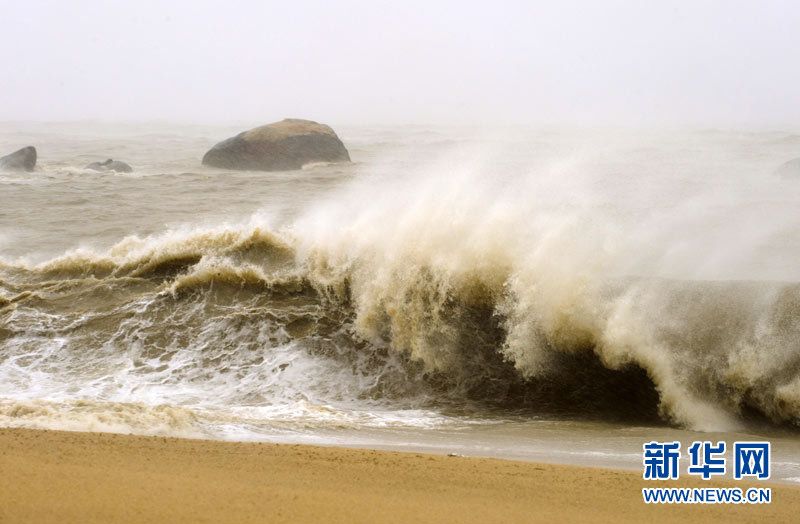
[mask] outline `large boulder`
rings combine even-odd
[[[249,130],[216,144],[204,155],[202,163],[209,166],[228,169],[243,170],[273,171],[301,169],[306,164],[317,162],[349,162],[350,158],[348,152],[336,134],[329,126],[308,120],[294,119],[285,120]]]
[[[800,177],[800,158],[797,158],[786,162],[780,166],[776,170],[776,174],[780,176],[793,177]]]
[[[35,167],[37,159],[37,152],[34,146],[28,146],[6,156],[0,157],[0,170],[13,171],[33,171]]]
[[[103,162],[94,162],[89,164],[84,168],[98,171],[111,171],[129,173],[133,171],[132,167],[126,163],[110,159]]]

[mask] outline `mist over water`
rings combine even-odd
[[[37,173],[0,173],[0,425],[250,439],[436,444],[443,434],[453,447],[505,442],[504,456],[532,456],[535,441],[555,449],[554,433],[590,453],[583,439],[608,439],[606,451],[624,463],[624,443],[659,431],[689,439],[693,431],[794,433],[800,414],[800,181],[774,176],[775,167],[798,154],[800,135],[776,132],[660,131],[438,127],[336,127],[354,160],[353,164],[310,166],[298,173],[227,172],[199,166],[199,158],[212,143],[234,131],[228,127],[88,124],[4,125],[0,130],[0,151],[35,142],[41,155]],[[124,159],[136,167],[129,176],[88,172],[81,166],[106,157]]]

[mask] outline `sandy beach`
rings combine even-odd
[[[648,506],[641,501],[642,480],[637,472],[595,469],[487,459],[296,445],[222,442],[111,434],[1,429],[0,440],[0,522],[461,522],[751,522],[791,522],[800,510],[800,488],[773,485],[773,504],[756,506]],[[718,485],[681,479],[679,486]]]

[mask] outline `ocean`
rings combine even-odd
[[[628,468],[641,468],[641,445],[649,440],[772,440],[774,480],[800,481],[800,178],[776,176],[776,167],[800,154],[800,134],[784,131],[580,129],[560,128],[333,125],[354,160],[351,164],[311,165],[294,172],[232,172],[200,166],[200,159],[213,144],[258,123],[225,126],[86,122],[0,124],[0,155],[33,144],[39,151],[35,173],[0,173],[0,426],[408,449]],[[133,174],[96,173],[83,166],[110,158],[132,164]]]

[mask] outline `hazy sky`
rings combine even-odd
[[[95,118],[134,120],[160,119],[193,122],[268,121],[288,116],[306,117],[333,123],[407,123],[754,124],[800,127],[800,1],[632,1],[376,1],[231,0],[223,1],[72,1],[0,0],[0,120],[51,120]]]

